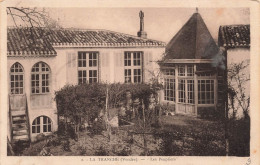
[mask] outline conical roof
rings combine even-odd
[[[218,53],[219,49],[207,28],[202,18],[199,13],[194,13],[191,17],[186,23],[179,31],[171,40],[166,46],[166,54],[165,59],[209,59],[216,55]]]

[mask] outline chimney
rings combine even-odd
[[[137,36],[143,38],[147,38],[147,34],[144,30],[144,12],[142,11],[139,12],[140,22],[140,30],[137,34]]]

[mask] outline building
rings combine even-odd
[[[235,95],[229,94],[228,106],[230,110],[229,113],[229,117],[233,116],[236,118],[240,118],[245,115],[243,111],[249,111],[250,105],[250,47],[250,25],[226,25],[224,26],[220,26],[218,39],[219,45],[224,51],[227,61],[227,68],[228,72],[227,77],[229,88],[231,88]],[[232,101],[232,97],[235,99]],[[237,75],[239,77],[239,81],[238,79]],[[239,69],[239,73],[237,72]],[[237,70],[232,70],[235,69]]]
[[[138,36],[134,36],[106,30],[96,30],[58,29],[53,29],[36,27],[32,28],[8,28],[7,43],[8,51],[7,58],[9,93],[9,106],[8,117],[9,121],[8,125],[10,131],[8,135],[11,141],[22,140],[30,140],[34,141],[37,135],[41,133],[47,135],[57,130],[57,111],[56,104],[54,100],[55,92],[67,84],[75,84],[101,82],[110,83],[118,82],[121,83],[137,83],[148,82],[152,75],[151,72],[159,68],[156,61],[160,59],[164,51],[165,43],[159,41],[148,39],[143,27],[143,13],[140,12],[140,29]]]
[[[218,92],[221,92],[221,88],[218,87],[223,84],[223,71],[220,71],[223,64],[223,60],[222,55],[218,47],[207,28],[200,14],[196,11],[190,18],[171,40],[166,46],[164,57],[159,63],[162,74],[162,79],[165,88],[161,93],[161,104],[168,104],[175,113],[195,116],[202,115],[209,115],[218,110],[218,107],[222,105],[221,98],[218,98]]]

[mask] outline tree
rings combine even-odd
[[[13,21],[14,25],[17,27],[21,26],[24,27],[48,27],[46,28],[62,27],[58,24],[59,23],[51,18],[50,19],[49,13],[44,9],[46,8],[29,8],[19,7],[21,8],[15,7],[7,7],[6,10],[8,16],[10,16]]]

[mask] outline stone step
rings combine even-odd
[[[20,111],[11,111],[12,116],[17,116],[26,115],[26,111],[24,110]]]
[[[26,123],[26,120],[22,119],[18,120],[13,121],[13,124],[21,124]]]
[[[27,129],[27,127],[26,123],[20,123],[18,124],[12,124],[12,129],[17,131],[18,130],[22,130]]]
[[[12,111],[25,111],[26,109],[26,107],[21,107],[17,108],[11,108]]]
[[[17,136],[28,135],[28,134],[27,130],[22,130],[20,131],[13,131],[13,136]]]
[[[12,116],[12,121],[15,121],[26,120],[26,115],[23,115],[19,116]]]
[[[21,132],[28,133],[27,129],[23,129],[21,130],[13,130],[13,134],[20,133]]]
[[[13,139],[14,140],[23,140],[21,139],[25,140],[29,140],[29,138],[27,134],[25,135],[15,136],[14,134]]]

